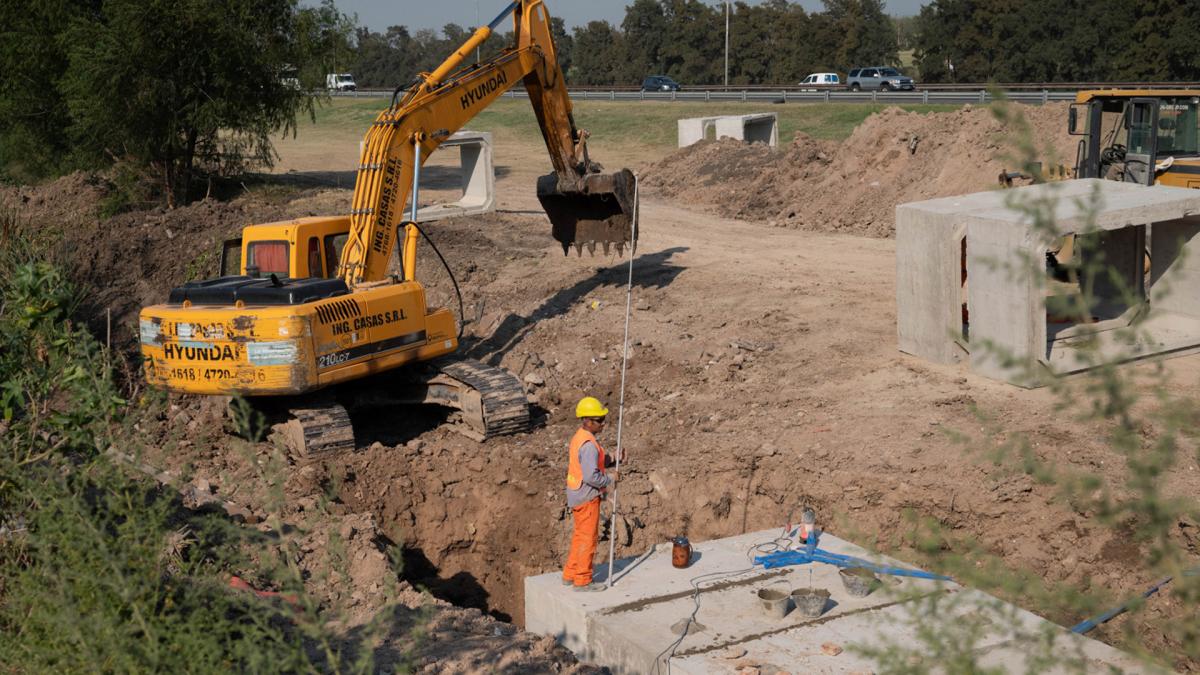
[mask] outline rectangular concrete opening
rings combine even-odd
[[[1061,239],[1057,251],[1047,251],[1047,284],[1045,305],[1048,351],[1053,348],[1053,343],[1093,333],[1127,327],[1146,309],[1145,276],[1145,226],[1138,225],[1113,230],[1081,234],[1069,234]]]

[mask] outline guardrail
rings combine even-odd
[[[816,87],[775,87],[760,85],[737,87],[722,87],[688,88],[673,92],[643,91],[636,87],[572,87],[569,91],[572,98],[578,100],[793,103],[826,103],[830,102],[853,103],[959,104],[970,103],[987,104],[994,100],[993,93],[996,89],[983,84],[964,84],[933,84],[911,91],[851,91],[843,85]],[[1048,83],[1032,84],[1015,83],[997,85],[1007,100],[1029,104],[1043,104],[1056,101],[1073,101],[1079,90],[1115,88],[1129,89],[1200,88],[1200,83]],[[391,97],[394,89],[368,89],[351,92],[329,92],[334,97]],[[513,88],[502,96],[510,98],[525,98],[528,94],[521,88]]]
[[[574,100],[716,102],[803,103],[856,102],[865,103],[952,104],[976,103],[985,104],[993,100],[992,92],[985,90],[972,91],[968,90],[948,91],[922,89],[914,91],[853,91],[843,90],[803,91],[796,89],[751,89],[721,91],[707,90],[686,90],[674,92],[648,92],[621,90],[572,89],[569,93]],[[1023,103],[1040,104],[1056,101],[1074,101],[1075,92],[1041,90],[1043,91],[1006,91],[1006,97],[1010,100]],[[353,92],[330,92],[331,96],[342,98],[390,98],[393,91],[377,90],[360,90]],[[506,98],[528,98],[524,89],[512,89],[502,95]]]

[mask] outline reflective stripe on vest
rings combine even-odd
[[[592,442],[598,450],[597,465],[600,471],[604,474],[605,458],[605,451],[592,434],[580,427],[571,440],[568,449],[569,458],[568,469],[566,481],[567,487],[573,490],[579,489],[583,482],[582,468],[579,459],[579,451],[586,442]]]

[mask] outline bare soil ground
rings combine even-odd
[[[939,174],[914,159],[930,152],[932,165],[980,149],[975,139],[956,149],[956,129],[979,110],[929,122],[952,136],[923,131],[915,155],[870,147],[851,162],[836,148],[801,140],[780,155],[820,162],[818,169],[798,167],[795,180],[839,181],[879,190],[882,206],[858,213],[796,199],[755,210],[755,193],[719,192],[737,173],[686,190],[661,188],[642,202],[642,236],[634,261],[634,299],[624,439],[631,456],[620,485],[623,521],[618,528],[618,555],[632,555],[680,533],[701,540],[779,526],[804,505],[812,505],[837,534],[915,561],[919,556],[906,512],[933,519],[1016,567],[1087,593],[1125,597],[1150,585],[1139,546],[1098,523],[1095,514],[1063,506],[1052,489],[986,456],[992,444],[980,416],[1029,438],[1034,454],[1115,479],[1125,472],[1124,460],[1103,443],[1103,431],[1058,412],[1048,390],[1026,391],[902,355],[895,348],[894,253],[886,214],[900,200],[990,188],[1003,165],[992,156],[978,157],[979,185],[960,177],[938,194]],[[394,643],[427,671],[585,669],[544,639],[514,631],[523,621],[522,577],[559,568],[571,529],[562,494],[565,442],[574,428],[573,404],[586,393],[615,405],[619,386],[626,272],[625,259],[562,257],[537,206],[532,178],[549,168],[538,138],[498,145],[500,213],[484,218],[437,222],[428,228],[464,285],[469,320],[463,352],[527,377],[544,419],[532,433],[478,444],[439,426],[442,414],[426,410],[399,410],[358,418],[358,451],[333,463],[287,469],[285,518],[304,519],[331,488],[338,497],[320,527],[355,542],[342,581],[314,582],[315,595],[349,604],[362,619],[382,602],[372,590],[390,570],[378,553],[382,542],[400,543],[406,551],[403,579],[441,600],[412,591],[405,606],[434,608],[427,641]],[[124,348],[135,348],[137,305],[161,299],[194,268],[199,276],[215,272],[215,261],[197,258],[244,223],[348,209],[350,192],[346,185],[251,192],[228,202],[204,202],[170,212],[127,214],[68,235],[78,254],[78,276],[98,291],[97,310],[112,305]],[[164,463],[189,469],[221,497],[254,506],[270,503],[256,467],[276,451],[269,442],[238,446],[200,401],[180,397],[154,430]],[[82,178],[71,177],[50,185],[0,193],[38,217],[90,220],[96,194]],[[1126,628],[1143,648],[1165,656],[1178,652],[1163,626],[1190,609],[1160,594],[1140,613],[1098,629],[1097,637],[1124,646]],[[338,146],[319,158],[301,158],[280,170],[315,178],[355,150]],[[449,282],[433,255],[422,255],[418,275],[431,286],[431,301],[451,302]],[[884,146],[906,144],[903,114],[887,112],[863,125],[881,131]],[[720,163],[719,143],[683,152],[643,170],[650,177],[699,156]],[[1195,495],[1200,487],[1195,461],[1187,460],[1169,483],[1172,494]],[[1181,389],[1195,394],[1200,357],[1167,362]],[[1200,544],[1195,523],[1180,522],[1178,541],[1194,552]],[[1037,608],[1059,624],[1082,619]],[[772,165],[759,148],[737,149]],[[744,216],[734,220],[707,212],[714,209]],[[842,225],[822,226],[835,213]],[[772,221],[805,228],[769,227]]]

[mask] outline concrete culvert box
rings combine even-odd
[[[1095,365],[1162,355],[1177,355],[1200,347],[1200,301],[1195,300],[1200,277],[1200,194],[1193,190],[1089,179],[1058,182],[907,204],[897,207],[897,292],[898,344],[901,351],[945,364],[968,360],[972,371],[1022,386],[1042,386],[1055,376],[1087,370]],[[1026,204],[1053,203],[1053,221],[1039,230]]]
[[[439,151],[457,146],[460,153],[460,176],[462,195],[457,201],[418,208],[417,221],[424,222],[447,218],[492,213],[495,209],[495,180],[492,138],[491,132],[459,131],[439,145]]]
[[[713,131],[713,135],[716,139],[727,138],[748,142],[760,142],[775,148],[778,144],[778,122],[776,113],[755,113],[757,114],[687,118],[678,120],[678,147],[685,147],[709,137],[709,131]]]

